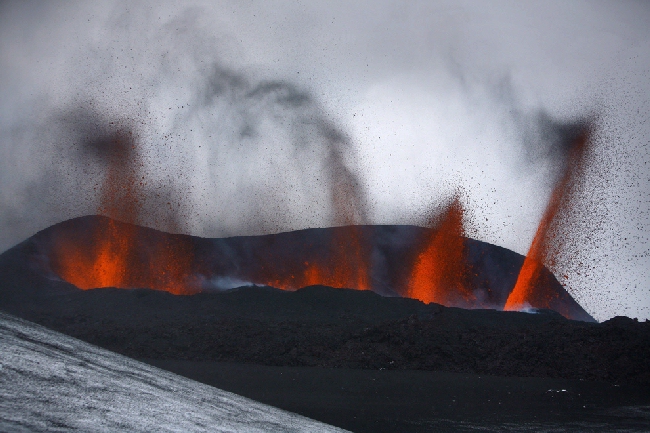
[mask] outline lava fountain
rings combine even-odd
[[[84,290],[104,287],[127,288],[148,288],[167,291],[176,294],[191,294],[198,290],[193,279],[193,256],[192,245],[178,238],[171,238],[143,245],[139,235],[140,227],[136,225],[142,209],[141,205],[144,198],[145,177],[141,175],[141,160],[133,133],[129,129],[117,131],[93,142],[89,147],[106,166],[105,176],[100,186],[100,202],[98,213],[108,215],[127,223],[118,225],[113,219],[104,220],[92,229],[90,242],[80,242],[67,238],[61,238],[55,243],[52,264],[53,270],[63,279]]]
[[[407,297],[418,299],[426,303],[433,302],[445,305],[472,305],[476,300],[472,292],[466,285],[466,267],[463,217],[464,210],[457,195],[433,224],[435,229],[422,244],[423,248],[416,258],[408,284]]]
[[[584,175],[589,147],[589,130],[583,127],[570,144],[563,174],[555,185],[546,208],[519,274],[517,281],[504,306],[504,310],[520,310],[527,307],[540,308],[551,308],[551,304],[555,299],[556,293],[545,290],[548,285],[549,272],[545,272],[545,263],[553,266],[557,252],[552,249],[559,240],[554,232],[560,216],[572,206],[571,199],[578,182]]]
[[[291,264],[287,263],[278,263],[274,260],[269,263],[263,263],[261,267],[262,274],[254,282],[286,290],[293,290],[312,285],[323,285],[336,288],[350,288],[358,290],[372,290],[370,274],[371,270],[370,256],[371,250],[370,242],[364,235],[361,225],[365,223],[366,218],[357,183],[351,173],[345,169],[339,153],[334,148],[329,155],[330,165],[333,169],[330,175],[330,201],[334,222],[338,227],[323,246],[307,260]]]
[[[360,290],[371,290],[370,277],[370,265],[367,258],[369,248],[358,226],[340,227],[333,233],[326,246],[307,260],[290,263],[277,263],[273,260],[262,265],[260,275],[254,279],[256,283],[292,291],[304,287],[314,285],[323,285],[335,288],[350,288]]]

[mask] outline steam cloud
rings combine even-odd
[[[83,47],[73,58],[73,63],[84,59],[71,74],[77,82],[67,88],[74,90],[74,98],[59,104],[36,102],[34,109],[45,114],[39,119],[31,118],[30,131],[11,137],[32,150],[43,151],[40,172],[34,175],[23,195],[32,197],[5,210],[2,221],[11,227],[26,213],[49,214],[58,219],[95,212],[165,230],[218,234],[252,234],[314,226],[362,223],[367,221],[362,187],[351,165],[353,150],[347,137],[327,116],[311,94],[291,83],[279,80],[256,79],[227,67],[218,59],[218,44],[196,26],[191,11],[156,29],[150,40],[166,40],[172,27],[182,29],[174,43],[132,48],[125,61],[116,54],[125,50],[122,43]],[[124,206],[107,208],[99,203],[110,166],[117,169],[113,183],[130,176],[136,182],[138,196],[114,198]],[[108,26],[111,35],[121,27],[137,27],[144,17],[122,16]],[[123,73],[122,69],[140,70],[143,63],[149,65],[148,74]],[[140,211],[125,209],[135,200]],[[128,134],[128,143],[117,137]],[[34,196],[41,197],[34,205]]]

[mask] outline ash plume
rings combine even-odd
[[[347,225],[368,222],[363,189],[353,168],[354,155],[348,137],[328,116],[312,94],[293,83],[227,67],[219,56],[220,44],[196,24],[196,11],[189,10],[164,24],[147,26],[152,33],[142,44],[130,46],[128,38],[87,45],[71,55],[72,70],[63,75],[66,93],[60,102],[36,101],[31,108],[43,113],[30,128],[38,132],[16,137],[21,146],[39,151],[39,173],[35,173],[29,187],[47,199],[40,201],[37,213],[48,216],[39,225],[84,214],[97,213],[167,231],[210,235],[267,233],[313,226]],[[112,35],[144,23],[148,12],[137,9],[130,14],[119,14],[107,22],[103,30]],[[18,205],[3,209],[5,223],[12,220],[6,214],[29,212]],[[143,63],[151,65],[144,74],[132,72]]]
[[[562,120],[554,118],[546,111],[540,111],[530,116],[516,115],[517,121],[521,130],[523,147],[526,155],[526,163],[530,166],[544,166],[548,172],[547,178],[550,185],[554,185],[568,170],[572,170],[571,163],[571,153],[577,143],[585,138],[594,127],[594,119],[587,117],[580,118],[575,120]]]
[[[281,170],[265,173],[273,182],[271,187],[266,179],[260,179],[257,184],[245,184],[244,189],[258,201],[240,215],[253,214],[255,219],[251,224],[266,230],[281,230],[292,226],[300,216],[295,214],[297,205],[311,211],[315,207],[325,214],[325,223],[329,225],[361,224],[367,221],[363,188],[354,171],[346,162],[352,155],[351,143],[342,130],[329,120],[315,98],[308,92],[291,83],[277,80],[251,81],[246,75],[233,73],[216,64],[209,69],[203,84],[193,96],[190,110],[180,118],[182,123],[203,122],[210,114],[228,118],[225,123],[200,123],[208,137],[207,142],[213,152],[206,155],[215,163],[208,170],[212,179],[224,179],[221,154],[226,153],[241,167],[248,168],[246,158],[254,159],[261,165],[278,165]],[[299,202],[295,204],[285,202],[297,189]],[[313,203],[309,195],[317,197],[323,203]],[[284,216],[287,211],[294,214],[291,219]],[[234,112],[224,114],[224,106]],[[217,136],[221,136],[223,141],[209,139]]]

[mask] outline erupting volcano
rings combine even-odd
[[[336,227],[260,236],[208,240],[165,233],[141,227],[147,183],[136,135],[129,128],[120,128],[88,142],[87,149],[103,165],[104,175],[98,187],[99,199],[98,212],[112,218],[93,217],[70,221],[54,229],[43,243],[49,269],[44,270],[83,290],[110,287],[126,289],[146,288],[184,295],[248,284],[263,285],[291,291],[314,285],[374,291],[383,295],[408,297],[431,303],[468,308],[520,309],[524,306],[555,309],[567,317],[590,320],[590,316],[576,304],[542,263],[546,259],[548,228],[581,167],[587,137],[582,135],[571,149],[570,167],[559,182],[526,260],[513,253],[504,254],[496,247],[466,238],[464,224],[464,209],[459,195],[454,195],[442,211],[429,220],[428,229],[409,226],[375,226],[364,224],[366,218],[353,175],[343,169],[340,153],[333,149],[329,156],[332,167],[330,196]]]
[[[405,2],[185,1],[0,1],[0,403],[0,431],[191,431],[413,433],[472,431],[650,431],[650,121],[650,2],[493,2],[446,0]]]

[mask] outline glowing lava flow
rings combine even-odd
[[[99,212],[117,218],[123,222],[107,219],[97,224],[90,233],[90,239],[79,240],[61,239],[54,245],[53,270],[63,279],[84,290],[104,287],[127,288],[148,288],[167,291],[176,294],[189,294],[199,291],[193,282],[192,266],[193,262],[192,246],[181,239],[161,236],[148,245],[139,245],[140,228],[136,225],[142,201],[143,177],[139,175],[139,159],[133,136],[130,132],[119,131],[108,139],[98,142],[96,151],[107,166],[107,171],[101,186],[101,200]]]
[[[583,131],[571,144],[565,171],[552,192],[549,202],[537,230],[528,253],[521,268],[517,281],[504,306],[504,310],[520,310],[527,307],[542,308],[551,308],[550,304],[556,297],[545,290],[547,285],[544,280],[549,277],[545,274],[544,263],[552,262],[550,247],[554,241],[553,230],[553,225],[562,211],[571,206],[570,199],[576,183],[583,175],[585,169],[589,135],[587,131]]]
[[[323,285],[336,288],[348,288],[360,290],[371,290],[369,274],[371,269],[367,258],[368,242],[362,235],[362,229],[358,226],[347,226],[332,229],[332,236],[321,248],[316,255],[311,257],[308,261],[291,264],[285,263],[268,263],[263,266],[262,274],[256,278],[256,282],[285,290],[293,291],[303,287],[314,285]]]
[[[415,262],[408,285],[407,296],[427,303],[433,302],[445,305],[470,305],[475,301],[475,297],[465,284],[465,253],[463,219],[463,208],[458,198],[455,198],[448,207],[438,222],[435,229],[425,243],[422,251],[418,256]]]

